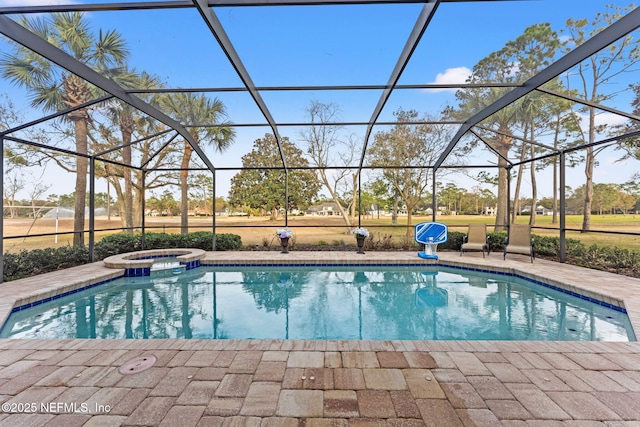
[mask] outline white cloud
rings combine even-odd
[[[607,125],[612,126],[620,125],[624,124],[628,122],[628,118],[612,113],[600,113],[595,116],[595,126]],[[580,125],[584,132],[588,132],[589,128],[589,120],[587,114],[581,113],[580,115],[579,113]]]
[[[434,84],[464,84],[469,76],[471,76],[472,72],[469,68],[463,66],[461,67],[452,68],[446,69],[445,73],[438,73],[436,76],[435,81],[431,82]],[[428,89],[431,91],[448,91],[455,92],[456,89]]]

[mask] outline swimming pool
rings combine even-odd
[[[624,311],[581,299],[512,275],[504,275],[447,267],[352,266],[348,267],[202,267],[191,270],[175,269],[164,259],[166,269],[144,278],[120,278],[101,285],[30,307],[14,310],[2,329],[0,337],[11,338],[137,338],[285,339],[404,340],[408,339],[513,340],[580,340],[635,341],[628,317]]]

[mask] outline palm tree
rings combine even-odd
[[[111,121],[120,131],[121,139],[118,143],[123,146],[122,151],[122,160],[124,164],[131,165],[132,159],[132,147],[130,144],[132,140],[132,136],[137,129],[145,125],[148,116],[140,116],[135,108],[121,101],[114,100],[107,105],[107,113]],[[151,89],[160,87],[160,79],[145,72],[138,73],[134,70],[129,70],[123,69],[121,73],[117,76],[117,80],[122,86],[143,89]],[[123,204],[122,209],[124,225],[132,234],[134,225],[133,202],[133,182],[131,169],[124,167],[122,173],[124,184],[124,193],[121,192]]]
[[[25,87],[30,93],[30,101],[32,106],[41,108],[46,111],[57,111],[78,106],[95,98],[99,91],[83,79],[56,66],[36,53],[23,46],[15,44],[13,52],[0,57],[0,67],[3,77],[7,78],[15,84]],[[76,59],[105,75],[111,75],[122,67],[128,55],[128,51],[122,38],[116,31],[99,32],[97,37],[91,32],[87,21],[81,12],[55,13],[43,17],[23,18],[21,24],[26,28],[72,56]],[[81,245],[85,242],[83,234],[88,162],[87,157],[77,156],[76,163],[74,230],[73,245]],[[77,109],[63,118],[73,124],[75,137],[75,151],[80,154],[88,154],[88,124],[91,120],[89,107]]]
[[[197,144],[204,142],[212,143],[218,151],[223,152],[234,142],[235,132],[228,122],[220,122],[221,118],[226,116],[226,109],[223,103],[217,98],[213,100],[202,94],[198,95],[189,92],[170,94],[163,98],[161,102],[166,112],[185,126],[197,126],[189,129],[189,130]],[[184,149],[181,164],[180,178],[181,192],[181,234],[188,234],[188,169],[193,151],[192,146],[184,140]],[[213,125],[220,124],[225,126],[207,127],[202,125]]]
[[[482,59],[474,66],[472,75],[466,83],[484,83],[488,82],[511,83],[521,83],[547,65],[559,47],[559,39],[548,23],[531,25],[514,40],[506,43],[504,47]],[[498,189],[495,231],[503,231],[509,222],[508,201],[510,196],[507,191],[508,173],[508,156],[514,144],[513,130],[519,119],[523,102],[515,102],[497,112],[483,122],[485,126],[494,128],[498,133],[489,132],[483,135],[498,155]],[[502,97],[513,89],[503,87],[493,87],[489,88],[469,88],[457,91],[456,96],[460,102],[460,117],[466,118]]]

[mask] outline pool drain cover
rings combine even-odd
[[[156,356],[150,355],[145,355],[134,358],[124,363],[119,369],[119,373],[126,375],[130,375],[142,372],[148,369],[154,365],[157,360]]]

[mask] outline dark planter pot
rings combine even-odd
[[[283,237],[279,239],[281,239],[281,243],[282,249],[281,253],[285,253],[284,254],[288,253],[289,238],[287,237]]]
[[[363,250],[364,245],[366,237],[362,237],[358,236],[356,237],[358,249],[357,253],[359,254],[363,254],[365,253]]]

